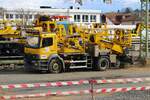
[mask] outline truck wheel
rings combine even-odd
[[[52,59],[49,64],[48,66],[50,74],[51,73],[58,73],[62,72],[62,68],[63,70],[62,66],[63,67],[60,61],[61,60],[56,59]]]
[[[108,58],[106,57],[102,57],[98,59],[97,68],[97,70],[104,71],[110,66],[110,63]]]

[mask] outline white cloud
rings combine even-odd
[[[79,6],[80,8],[89,9],[100,9],[100,7],[103,11],[104,9],[103,7],[106,6],[105,9],[115,8],[115,9],[118,8],[118,9],[128,7],[137,7],[137,4],[139,7],[140,0],[112,0],[112,4],[110,5],[109,6],[103,3],[103,0],[83,0],[83,6],[78,5],[80,4],[74,4],[75,0],[0,0],[0,7],[9,8],[24,8],[31,9],[40,8],[40,6],[50,6],[54,8],[54,7],[57,8],[66,8],[64,7],[68,8],[70,6]]]
[[[122,2],[124,7],[126,7],[133,6],[134,8],[134,4],[135,5],[140,3],[140,0],[121,0],[121,2]]]
[[[56,0],[0,0],[1,4],[0,2],[0,7],[11,8],[39,8],[40,6],[44,6],[45,4],[45,6],[60,7],[64,5],[66,5],[64,4],[68,1],[69,2],[73,0],[58,0],[60,1]]]

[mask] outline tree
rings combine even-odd
[[[81,5],[83,5],[83,1],[85,0],[75,0],[75,3],[77,3]],[[112,0],[103,0],[103,3],[110,4],[112,3]],[[90,0],[92,1],[94,0]]]
[[[103,2],[107,4],[111,4],[112,2],[112,0],[103,0]]]
[[[81,0],[75,0],[75,3],[77,3],[81,5],[83,5],[83,1]]]
[[[117,13],[120,13],[120,10],[118,10]]]
[[[7,10],[1,7],[0,8],[0,16],[1,16],[4,22],[5,17],[4,19],[4,16],[6,11]]]
[[[130,8],[128,6],[125,10],[125,13],[130,13],[134,11]]]
[[[125,7],[127,8],[123,8],[121,12],[124,13],[132,13],[133,11],[133,9],[129,7]]]
[[[140,17],[141,11],[139,9],[135,9],[134,12],[134,14],[138,17]]]
[[[139,13],[141,11],[139,9],[135,9],[134,12]]]

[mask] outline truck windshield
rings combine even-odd
[[[35,48],[39,48],[40,46],[40,41],[38,36],[28,36],[27,39],[27,47]]]

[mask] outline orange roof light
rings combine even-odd
[[[55,19],[67,19],[72,17],[70,16],[53,16],[50,18]]]

